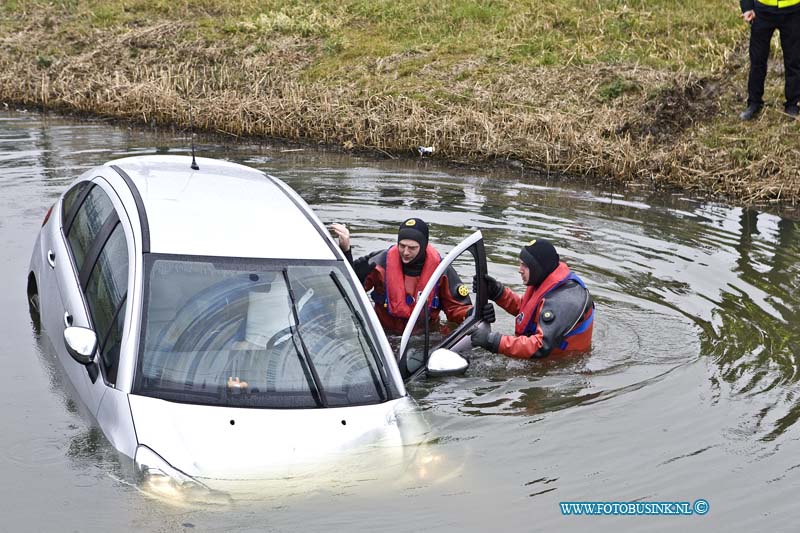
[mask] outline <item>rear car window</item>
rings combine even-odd
[[[87,188],[92,184],[87,181],[82,181],[75,185],[66,192],[63,199],[62,208],[62,226],[66,228],[67,224],[72,218],[74,208],[76,208],[78,202],[83,196]]]
[[[74,220],[68,231],[67,237],[78,272],[82,271],[84,261],[89,248],[92,244],[109,215],[113,212],[113,204],[101,187],[93,186],[87,197],[79,207]]]

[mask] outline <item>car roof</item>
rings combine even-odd
[[[188,156],[149,155],[124,158],[108,162],[103,166],[122,170],[138,190],[146,215],[149,233],[149,252],[188,255],[256,258],[308,259],[335,259],[330,238],[319,225],[319,221],[302,199],[286,185],[260,171],[238,164],[214,159],[196,158],[199,171],[190,167],[192,158]]]

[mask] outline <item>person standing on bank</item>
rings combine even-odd
[[[740,115],[741,120],[750,120],[759,114],[763,106],[763,97],[771,39],[775,30],[779,30],[785,69],[785,113],[792,117],[798,118],[800,94],[800,0],[740,0],[743,19],[751,25],[751,31],[749,47],[750,67],[748,82],[748,106]]]
[[[371,293],[377,315],[385,331],[398,334],[403,332],[416,302],[416,297],[423,289],[441,261],[440,253],[428,242],[429,232],[427,224],[420,218],[409,218],[400,224],[396,244],[385,250],[375,252],[353,261],[349,231],[345,225],[334,223],[329,227],[338,237],[340,246],[366,291]],[[437,329],[441,310],[450,322],[461,323],[472,310],[468,287],[462,283],[456,271],[450,266],[439,281],[437,289],[433,291],[429,298],[430,321]]]
[[[522,280],[527,286],[526,292],[520,297],[491,276],[486,276],[489,298],[509,313],[516,316],[515,334],[511,336],[493,332],[488,328],[480,328],[471,334],[472,346],[480,346],[492,352],[516,358],[538,358],[569,352],[588,351],[591,347],[594,313],[594,304],[590,294],[583,281],[562,262],[554,246],[546,239],[535,239],[521,249],[519,271]]]

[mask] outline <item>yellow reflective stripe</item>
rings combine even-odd
[[[768,6],[781,8],[788,7],[800,4],[800,0],[757,0],[758,3]]]

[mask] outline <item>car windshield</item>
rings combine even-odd
[[[335,407],[378,403],[397,396],[379,353],[374,333],[363,315],[363,309],[342,263],[334,261],[294,262],[287,261],[181,257],[150,255],[147,259],[143,326],[134,393],[180,402],[241,407],[283,408]]]

